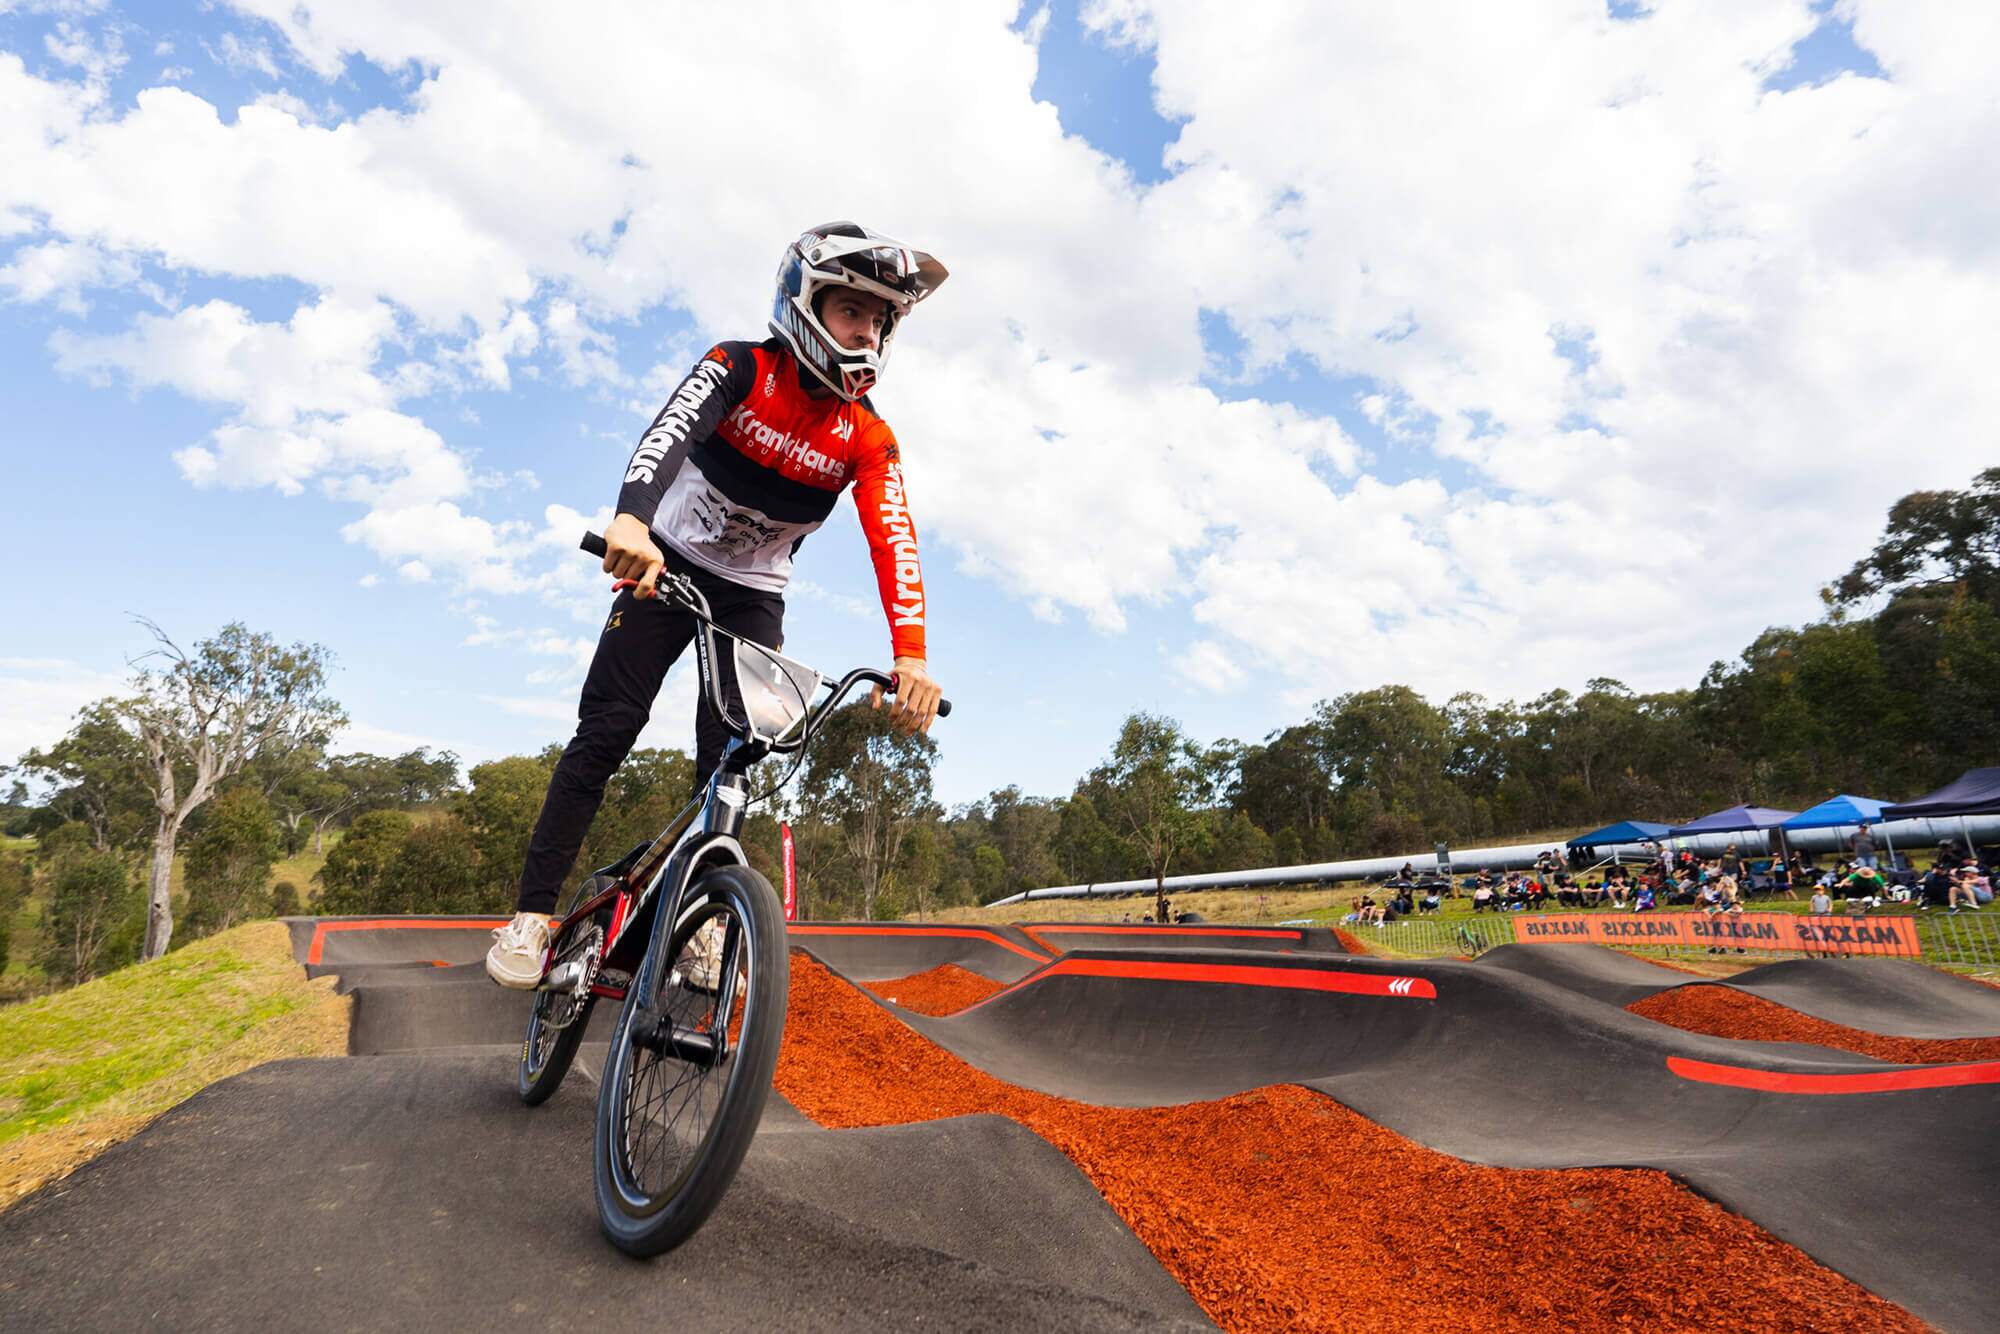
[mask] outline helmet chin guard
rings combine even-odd
[[[949,273],[934,257],[850,222],[832,222],[808,230],[787,248],[778,270],[776,298],[769,328],[789,346],[802,366],[836,395],[848,401],[859,399],[876,384],[901,318],[944,282]],[[819,319],[816,307],[820,293],[838,287],[868,293],[887,302],[886,322],[877,349],[849,349],[838,344]]]

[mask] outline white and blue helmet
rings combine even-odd
[[[776,300],[769,328],[789,346],[801,365],[844,400],[858,400],[876,384],[901,317],[943,283],[949,273],[934,257],[850,222],[838,221],[811,228],[788,247],[778,269]],[[844,287],[878,296],[889,304],[878,348],[855,350],[840,346],[821,322],[817,307],[819,294],[831,287]]]

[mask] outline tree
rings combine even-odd
[[[39,859],[48,894],[37,963],[49,977],[70,984],[82,983],[120,961],[115,946],[128,919],[137,912],[140,902],[129,865],[118,853],[96,850],[84,825],[72,821],[42,839]]]
[[[74,820],[87,827],[93,847],[100,851],[126,851],[142,846],[153,825],[153,793],[146,781],[148,762],[144,748],[120,711],[119,701],[103,699],[80,710],[68,735],[45,751],[31,750],[22,757],[19,767],[55,785],[46,805],[57,821]]]
[[[458,801],[458,810],[475,839],[488,896],[496,901],[514,896],[530,838],[553,772],[558,751],[552,748],[539,757],[516,756],[475,766],[470,773],[471,787]]]
[[[395,853],[380,884],[378,898],[363,911],[429,914],[453,914],[511,911],[515,897],[511,885],[498,885],[489,878],[483,878],[478,847],[470,829],[453,815],[415,825]]]
[[[332,848],[317,876],[323,887],[319,895],[318,910],[329,915],[363,914],[380,910],[376,907],[386,895],[389,872],[415,826],[410,816],[398,811],[376,811],[358,816],[344,838]]]
[[[1916,491],[1901,498],[1890,510],[1885,534],[1874,550],[1826,592],[1830,600],[1849,606],[1885,592],[1894,595],[1963,586],[1971,595],[1991,607],[2000,608],[2000,466],[1980,472],[1966,491]]]
[[[187,924],[190,934],[199,937],[224,930],[237,922],[266,914],[272,904],[266,886],[280,851],[280,829],[263,794],[254,785],[238,784],[223,792],[208,809],[200,831],[189,840],[184,868],[188,897]]]
[[[144,958],[158,958],[167,950],[173,928],[169,883],[178,834],[190,815],[267,745],[296,745],[323,739],[346,720],[338,705],[325,692],[326,650],[316,645],[281,647],[269,637],[233,622],[186,654],[156,625],[144,621],[161,646],[148,655],[162,659],[160,670],[141,669],[134,683],[135,695],[117,706],[145,749],[156,816],[151,849]]]
[[[820,722],[800,790],[811,807],[839,830],[841,847],[857,876],[862,918],[873,919],[879,897],[902,862],[905,842],[918,821],[935,816],[931,769],[937,746],[925,735],[894,732],[883,712],[859,703],[840,710]]]
[[[1174,863],[1204,832],[1212,771],[1205,757],[1174,720],[1142,712],[1130,715],[1123,723],[1109,761],[1092,771],[1086,782],[1092,800],[1105,825],[1156,884],[1156,917],[1163,919],[1167,910],[1164,882]]]

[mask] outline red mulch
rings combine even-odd
[[[1006,985],[952,964],[944,964],[929,970],[897,979],[864,983],[868,990],[901,1007],[929,1016],[949,1015],[977,1003],[1004,989]]]
[[[2000,1038],[1922,1039],[1881,1035],[1825,1021],[1734,988],[1695,984],[1663,992],[1626,1007],[1630,1012],[1691,1032],[1733,1039],[1809,1043],[1898,1063],[1937,1063],[2000,1060]]]
[[[1360,940],[1342,928],[1334,927],[1333,932],[1339,942],[1346,951],[1352,954],[1365,955],[1370,952],[1367,946]]]
[[[1032,1129],[1072,1159],[1137,1235],[1215,1321],[1227,1330],[1456,1331],[1469,1330],[1923,1330],[1923,1324],[1758,1228],[1651,1170],[1524,1171],[1477,1166],[1425,1148],[1312,1091],[1288,1084],[1179,1108],[1115,1109],[1063,1100],[1009,1085],[966,1064],[902,1025],[816,962],[793,955],[791,1010],[775,1081],[777,1089],[809,1116],[829,1128],[897,1124],[972,1113],[1004,1113]]]

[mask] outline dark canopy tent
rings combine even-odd
[[[1568,839],[1566,847],[1579,848],[1644,842],[1657,839],[1667,833],[1669,826],[1651,822],[1626,820]]]
[[[1798,813],[1750,805],[1738,805],[1707,815],[1687,824],[1673,827],[1666,832],[1669,837],[1687,837],[1735,832],[1764,831],[1780,827]]]
[[[1881,811],[1883,819],[1929,819],[2000,812],[2000,766],[1971,769],[1944,787],[1911,801],[1887,806]]]

